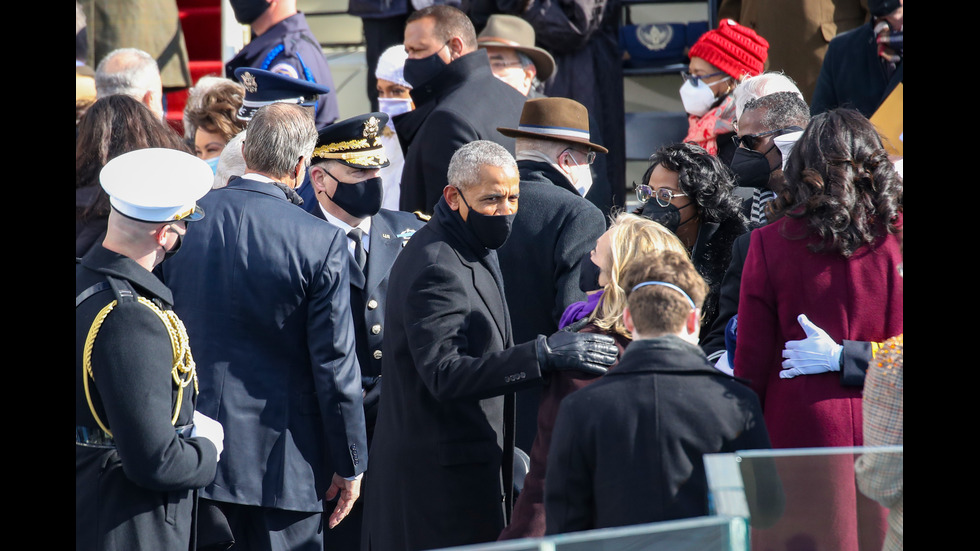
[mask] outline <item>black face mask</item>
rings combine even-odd
[[[482,245],[488,249],[497,249],[505,243],[511,232],[513,223],[516,213],[508,215],[486,215],[475,211],[468,203],[463,195],[458,193],[469,209],[466,223]]]
[[[269,2],[266,0],[229,0],[236,19],[240,23],[246,25],[251,24],[269,8]]]
[[[425,58],[419,59],[406,59],[404,65],[403,76],[407,82],[415,88],[420,88],[429,82],[445,69],[448,65],[438,56],[439,50],[437,52]]]
[[[176,242],[173,247],[169,250],[165,250],[164,260],[171,258],[179,250],[182,243],[182,235],[178,233]]]
[[[733,156],[730,167],[735,174],[738,186],[761,189],[768,189],[770,176],[772,169],[769,161],[765,155],[775,147],[775,143],[766,153],[762,153],[742,147],[737,148]]]
[[[661,224],[670,231],[675,234],[680,227],[694,219],[697,213],[695,208],[695,213],[682,222],[680,210],[695,206],[693,201],[679,208],[669,203],[667,207],[662,207],[654,200],[645,204],[641,215]]]
[[[591,251],[585,254],[580,263],[580,273],[579,286],[580,290],[586,293],[598,290],[602,288],[599,282],[600,268],[591,260]]]
[[[383,185],[381,176],[354,183],[347,183],[341,182],[328,172],[323,171],[338,183],[332,197],[327,196],[338,206],[355,218],[364,218],[377,214],[380,210],[383,198]]]

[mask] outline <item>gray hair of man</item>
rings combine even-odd
[[[274,103],[258,109],[249,123],[243,149],[245,163],[249,170],[265,174],[274,179],[291,175],[298,161],[302,156],[308,168],[318,136],[312,112],[303,106],[286,103]]]
[[[759,123],[765,130],[773,130],[795,126],[806,128],[810,120],[809,108],[803,99],[792,92],[777,92],[749,100],[745,106],[745,111],[763,110],[759,119]]]
[[[229,180],[233,177],[243,175],[246,170],[246,164],[243,156],[242,147],[247,131],[243,130],[232,138],[225,146],[220,154],[213,182],[212,189],[217,189],[226,186]]]
[[[484,140],[478,140],[466,144],[456,151],[450,161],[448,168],[448,184],[459,190],[465,190],[479,182],[481,169],[485,166],[490,166],[502,168],[511,167],[516,171],[518,167],[513,155],[505,148],[495,142]]]
[[[151,55],[144,51],[134,48],[121,48],[112,51],[101,60],[96,68],[95,83],[98,98],[120,94],[128,95],[142,102],[145,93],[159,88],[161,79],[157,62]]]
[[[751,100],[778,92],[795,92],[801,100],[805,101],[804,97],[794,81],[780,71],[770,71],[745,79],[737,85],[733,93],[736,109],[736,120],[741,117],[746,104]]]

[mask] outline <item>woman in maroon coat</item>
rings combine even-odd
[[[796,318],[803,313],[837,342],[848,340],[880,342],[903,332],[903,285],[896,267],[902,262],[898,237],[902,227],[903,186],[872,124],[855,110],[837,109],[813,118],[795,146],[785,171],[786,181],[772,207],[777,221],[753,231],[742,277],[734,374],[749,380],[761,401],[773,448],[847,447],[863,445],[861,389],[841,386],[838,374],[831,372],[805,377],[780,379],[783,343],[806,337]],[[818,470],[802,473],[790,469],[781,473],[788,494],[785,518],[806,519],[806,529],[783,530],[780,525],[757,534],[753,549],[785,549],[788,539],[806,537],[818,542],[817,548],[841,550],[857,549],[861,538],[871,538],[871,545],[881,546],[884,512],[855,490],[852,457],[838,462],[826,458]],[[794,475],[806,489],[793,499]]]

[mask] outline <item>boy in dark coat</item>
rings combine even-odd
[[[549,453],[545,489],[547,534],[663,521],[709,515],[708,496],[703,454],[771,447],[757,396],[745,385],[713,368],[697,345],[700,311],[708,287],[687,257],[670,251],[653,254],[637,262],[626,274],[623,287],[629,290],[624,322],[634,336],[616,369],[605,374],[599,381],[566,397],[560,408]]]

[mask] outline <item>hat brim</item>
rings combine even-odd
[[[335,158],[331,159],[323,158],[317,158],[317,160],[333,160],[350,167],[361,169],[379,169],[388,167],[391,161],[382,153],[372,153],[365,155],[354,155],[347,158]]]
[[[546,81],[555,73],[556,65],[554,59],[549,52],[540,48],[519,46],[489,38],[490,39],[478,40],[478,47],[496,47],[512,49],[525,54],[534,62],[537,78],[542,82]]]
[[[521,137],[550,140],[551,141],[577,143],[588,147],[600,153],[608,153],[608,149],[600,145],[591,142],[583,138],[531,132],[517,129],[498,127],[497,130],[505,136],[515,138]]]

